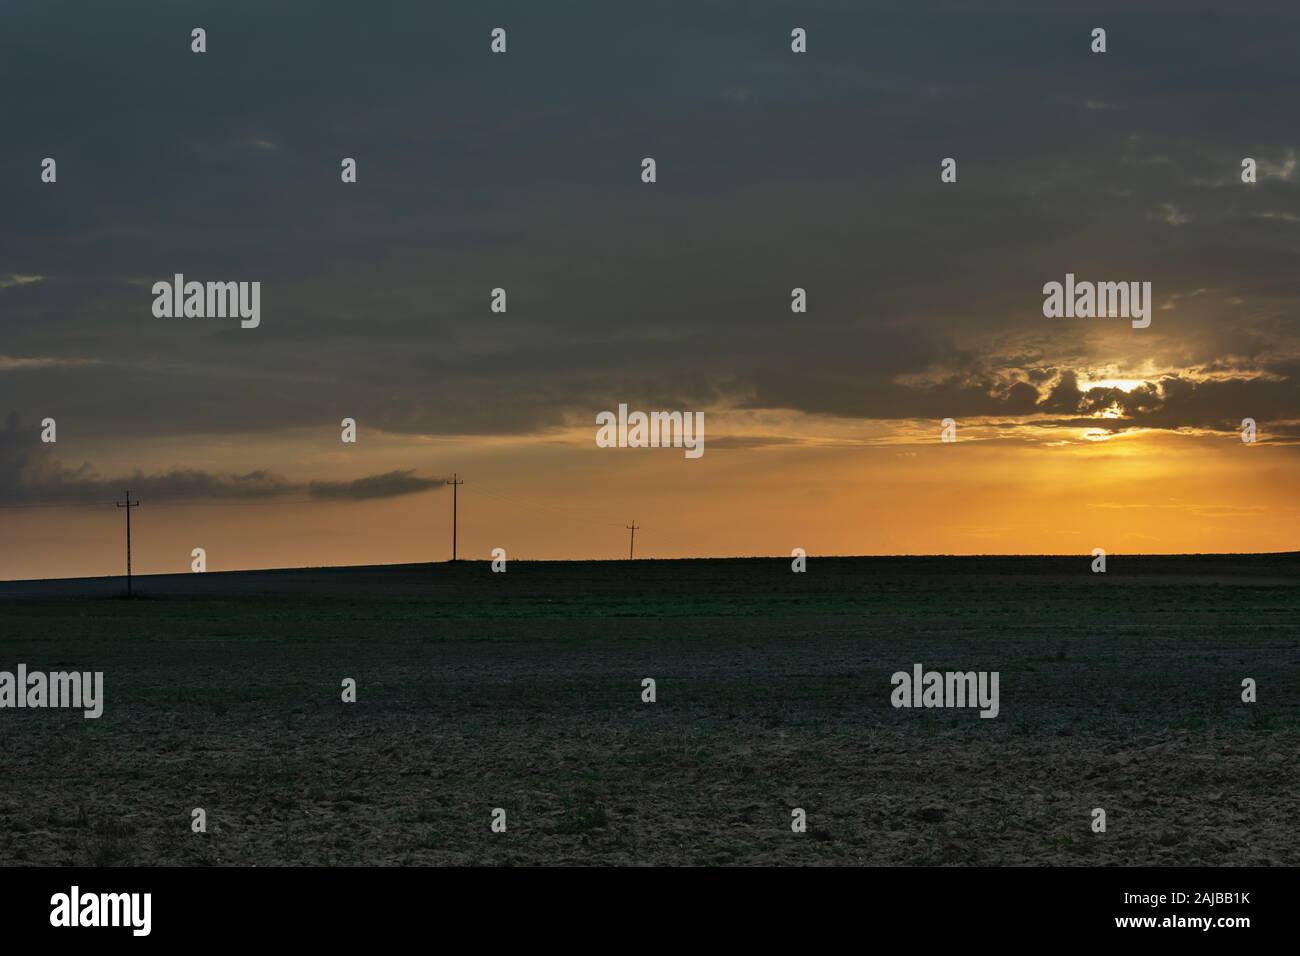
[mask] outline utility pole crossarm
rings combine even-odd
[[[457,560],[457,508],[458,503],[457,496],[458,487],[464,483],[464,480],[459,480],[458,476],[455,472],[452,479],[448,482],[453,488],[453,526],[452,559],[453,562]]]

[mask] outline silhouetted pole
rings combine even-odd
[[[130,510],[132,508],[141,506],[139,501],[132,503],[130,497],[129,489],[126,493],[126,501],[115,503],[118,508],[127,508],[126,514],[127,570],[127,593],[129,597],[132,593],[131,556],[131,539]]]
[[[457,560],[457,492],[459,485],[465,484],[463,480],[457,480],[457,476],[454,472],[453,477],[450,483],[453,488],[453,540],[452,561]]]
[[[635,531],[638,527],[633,519],[632,525],[626,526],[631,533],[630,537],[629,554],[629,560],[633,560],[634,547]]]

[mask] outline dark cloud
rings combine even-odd
[[[1085,399],[1085,393],[1078,387],[1078,377],[1075,372],[1067,370],[1062,373],[1057,381],[1051,387],[1038,405],[1041,410],[1047,412],[1072,412],[1079,411]]]
[[[218,474],[182,467],[150,474],[141,472],[109,478],[99,475],[88,462],[71,469],[54,458],[51,445],[40,442],[40,428],[20,425],[17,414],[11,412],[0,435],[0,495],[10,504],[51,503],[87,503],[121,497],[125,489],[152,500],[201,501],[280,499],[298,496],[316,499],[354,501],[402,496],[440,488],[447,482],[445,478],[419,476],[412,470],[398,470],[349,481],[293,481],[264,468],[241,474]]]
[[[1151,428],[1227,421],[1252,401],[1277,418],[1296,410],[1292,357],[1300,350],[1300,176],[1292,112],[1300,86],[1300,20],[1293,16],[1186,15],[1178,4],[1131,4],[1105,12],[1111,51],[1101,58],[1086,49],[1097,11],[1076,4],[1000,3],[969,13],[959,4],[657,4],[632,8],[600,3],[431,5],[256,2],[86,5],[50,1],[8,3],[0,16],[0,86],[11,90],[0,162],[0,274],[45,278],[1,287],[0,406],[78,422],[83,431],[120,437],[287,429],[353,416],[385,431],[431,434],[538,433],[623,402],[695,409],[726,398],[747,406],[880,419],[1083,413],[1110,401]],[[1043,319],[1040,286],[1067,273],[1152,282],[1159,305],[1151,328],[1098,343],[1089,324]],[[178,271],[194,278],[262,281],[263,323],[256,331],[218,320],[153,318],[149,285]],[[1161,354],[1171,370],[1256,363],[1274,378],[1209,384],[1177,379],[1150,395],[1084,394],[1059,370]],[[488,54],[488,29],[503,23],[511,33],[506,57]],[[792,16],[809,29],[809,54],[788,52]],[[1238,173],[1242,155],[1260,160],[1260,183],[1243,188]],[[506,316],[488,311],[489,290],[502,285],[511,296]],[[207,26],[210,53],[189,54],[189,30]],[[39,183],[39,160],[58,158],[59,184]],[[808,289],[809,313],[789,313],[789,288]],[[359,183],[338,182],[341,157],[358,158]],[[958,158],[958,184],[939,184],[938,162]],[[640,184],[639,160],[657,157],[659,183]],[[253,489],[269,480],[255,472],[217,485]],[[1038,355],[1007,359],[1008,335]],[[955,369],[949,378],[916,384],[933,367]],[[1029,370],[1026,382],[1000,376],[1012,364]]]
[[[1254,418],[1258,423],[1271,422],[1275,435],[1286,421],[1300,417],[1300,390],[1294,370],[1279,380],[1269,379],[1230,378],[1200,381],[1171,376],[1144,383],[1127,391],[1111,387],[1097,387],[1081,392],[1073,372],[1063,373],[1038,406],[1040,411],[1077,414],[1083,416],[1112,413],[1114,418],[1078,418],[1068,421],[1069,427],[1200,429],[1238,431],[1244,418]]]
[[[396,470],[390,472],[349,481],[313,481],[307,487],[313,497],[321,498],[351,500],[363,500],[394,497],[417,493],[445,485],[446,478],[427,478],[416,475],[413,470]]]

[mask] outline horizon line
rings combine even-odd
[[[449,566],[463,564],[492,564],[493,558],[481,558],[347,565],[313,565],[289,567],[244,568],[198,572],[184,571],[133,573],[132,579],[204,575],[221,575],[289,572],[363,570]],[[900,553],[885,554],[808,554],[807,559],[830,560],[934,559],[960,560],[993,559],[1093,558],[1090,552],[1023,553]],[[713,555],[707,556],[620,558],[573,558],[551,559],[508,558],[511,563],[545,564],[670,562],[679,561],[789,561],[793,555]],[[1145,558],[1260,558],[1300,557],[1300,550],[1253,552],[1106,552],[1106,557]],[[16,584],[46,582],[99,581],[127,578],[125,573],[88,576],[0,579],[0,584]]]

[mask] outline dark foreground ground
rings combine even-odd
[[[1300,864],[1300,556],[1110,558],[1106,575],[1089,573],[1090,558],[814,559],[800,576],[780,559],[511,564],[504,575],[481,563],[137,578],[144,600],[113,599],[121,579],[0,584],[0,669],[104,670],[106,707],[99,721],[68,711],[0,710],[0,864],[497,864],[501,863],[1284,864]],[[890,675],[918,663],[939,670],[999,670],[1002,713],[892,709]],[[1258,681],[1259,703],[1240,702],[1242,678]],[[791,808],[807,810],[808,833],[791,833]],[[490,832],[492,807],[507,809],[507,833]],[[342,678],[358,681],[358,703],[340,702]],[[642,678],[656,678],[658,702],[641,703]],[[207,810],[208,833],[191,833],[193,808]],[[1091,832],[1092,808],[1107,810],[1107,833]]]

